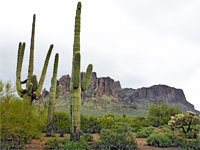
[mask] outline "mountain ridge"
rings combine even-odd
[[[199,110],[195,110],[194,105],[188,102],[182,89],[179,89],[165,85],[157,84],[159,85],[153,85],[149,87],[144,87],[136,89],[128,88],[122,88],[120,82],[113,79],[109,77],[97,77],[96,72],[93,72],[90,84],[88,90],[82,93],[82,103],[83,107],[89,108],[101,111],[110,111],[112,112],[119,111],[115,109],[121,109],[125,111],[124,109],[128,109],[130,111],[138,111],[143,109],[146,114],[148,109],[152,104],[159,104],[164,103],[170,106],[175,106],[179,107],[183,111],[193,111],[200,114]],[[62,96],[65,96],[67,100],[69,99],[70,83],[70,75],[64,75],[58,80],[57,85],[62,85]],[[43,90],[43,96],[48,93],[46,90]],[[81,73],[81,79],[83,79],[85,73]]]

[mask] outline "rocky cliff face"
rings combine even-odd
[[[118,101],[118,102],[122,102],[124,104],[128,104],[134,102],[138,102],[142,100],[146,100],[146,101],[150,100],[154,103],[156,104],[165,103],[169,105],[173,106],[180,105],[178,104],[184,105],[184,107],[189,109],[192,110],[194,109],[194,106],[187,101],[183,91],[184,90],[178,89],[164,85],[156,85],[149,87],[145,88],[145,87],[137,89],[126,88],[122,89],[119,81],[115,81],[109,77],[102,77],[98,78],[96,73],[94,72],[93,71],[92,76],[92,77],[88,90],[82,94],[83,99],[94,97],[100,97],[104,95],[109,96],[115,97]],[[59,79],[58,84],[62,85],[62,93],[63,95],[68,93],[70,89],[70,76],[68,75],[64,75]],[[84,74],[82,72],[81,77],[83,80]]]
[[[153,100],[155,104],[165,103],[169,105],[171,105],[181,103],[192,109],[194,109],[194,106],[187,101],[183,91],[184,90],[178,89],[164,85],[155,85],[147,88],[142,88],[134,90],[135,89],[128,89],[126,88],[121,90],[120,93],[120,99],[123,101],[127,102],[132,101],[130,102],[138,101],[142,99],[149,99]]]
[[[115,97],[119,97],[120,89],[121,91],[121,86],[119,81],[115,81],[109,77],[105,77],[97,78],[97,76],[95,72],[92,73],[92,78],[88,89],[87,91],[83,93],[83,97],[92,97],[106,95],[111,96],[111,95]],[[61,86],[62,84],[62,93],[63,95],[70,91],[70,79],[69,75],[65,75],[61,77],[58,82]],[[83,79],[85,73],[81,73],[81,79]]]
[[[115,81],[109,77],[103,77],[97,78],[97,76],[95,72],[93,72],[92,75],[91,83],[90,84],[88,90],[85,94],[85,96],[93,97],[96,96],[100,96],[104,95],[111,96],[111,95],[115,97],[119,97],[120,89],[121,91],[121,86],[119,81]],[[83,73],[82,75],[84,75]]]

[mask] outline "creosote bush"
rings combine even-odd
[[[27,104],[28,101],[21,100],[17,98],[11,97],[12,98],[4,99],[3,102],[1,98],[1,104],[0,115],[1,113],[0,134],[1,142],[8,145],[14,145],[16,146],[21,144],[19,143],[26,143],[27,140],[33,138],[41,138],[42,134],[40,133],[46,129],[46,118],[47,116],[45,111],[41,111],[39,112],[37,107],[33,106]],[[16,147],[14,148],[18,148],[20,147]]]
[[[64,136],[65,133],[70,133],[70,118],[69,114],[65,113],[67,112],[62,112],[58,111],[54,113],[54,117],[53,128],[54,133],[60,133],[60,136]]]
[[[101,120],[99,120],[99,118],[94,116],[86,117],[82,115],[81,116],[81,130],[85,133],[100,133],[100,132],[102,128],[101,124]]]
[[[161,147],[170,147],[172,142],[170,138],[165,135],[165,134],[157,132],[152,133],[148,138],[147,141],[148,145],[152,146]]]
[[[105,115],[103,117],[99,118],[99,120],[101,123],[102,128],[106,129],[110,129],[114,127],[115,127],[116,120],[114,115],[112,114],[109,114]]]
[[[116,128],[108,129],[102,129],[100,135],[100,141],[94,145],[93,149],[108,150],[133,150],[137,149],[137,144],[135,140],[135,138],[132,132],[131,131],[130,127],[126,124],[118,124]]]
[[[170,117],[176,115],[174,114],[178,114],[181,113],[180,109],[177,107],[170,107],[167,105],[163,103],[160,106],[155,104],[151,105],[151,108],[150,106],[147,118],[149,122],[150,122],[152,126],[157,127],[161,125],[167,125],[169,120],[170,120]]]
[[[87,133],[83,135],[83,139],[87,142],[89,142],[93,140],[93,135],[88,133]]]
[[[146,127],[144,128],[143,128],[137,131],[136,136],[138,138],[146,138],[150,136],[150,135],[154,130],[154,128],[152,127]]]
[[[52,138],[54,139],[49,139],[45,144],[46,149],[61,150],[88,150],[88,146],[85,140],[81,139],[80,140],[79,142],[75,142],[71,141],[70,140],[66,138],[62,139]]]

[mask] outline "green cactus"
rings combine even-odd
[[[92,73],[93,66],[91,65],[92,64],[88,65],[86,73],[82,82],[81,81],[80,62],[81,57],[80,54],[80,31],[81,11],[81,2],[78,2],[77,6],[75,22],[74,40],[73,51],[72,70],[72,72],[70,84],[70,107],[71,127],[71,131],[70,140],[72,141],[76,141],[80,140],[80,122],[81,102],[81,91],[86,91],[89,85]]]
[[[50,98],[48,108],[48,115],[47,126],[47,130],[46,134],[47,136],[51,136],[52,135],[53,123],[54,118],[55,106],[55,101],[59,96],[61,92],[61,86],[57,86],[59,87],[56,89],[57,83],[57,74],[58,66],[59,56],[57,53],[55,56],[54,67],[53,72],[53,76],[51,80],[50,96]]]
[[[44,81],[46,74],[47,69],[49,61],[53,47],[53,45],[51,45],[48,51],[44,65],[40,79],[39,83],[38,85],[37,76],[33,74],[34,66],[34,45],[35,27],[35,23],[36,17],[35,13],[33,17],[32,30],[31,41],[30,52],[29,65],[28,72],[28,76],[26,80],[22,81],[21,80],[21,73],[23,60],[25,47],[25,43],[22,44],[21,42],[19,43],[18,52],[17,66],[16,75],[16,86],[18,95],[23,98],[23,99],[29,101],[31,104],[33,100],[37,100],[41,97],[41,93]],[[26,84],[26,88],[24,89],[22,89],[22,84]]]

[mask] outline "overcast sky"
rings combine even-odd
[[[88,64],[92,62],[95,71],[99,77],[109,76],[114,79],[120,81],[123,88],[127,87],[134,88],[148,87],[157,84],[163,84],[174,87],[183,89],[187,99],[190,103],[194,104],[196,109],[200,110],[200,51],[200,0],[94,0],[81,0],[82,4],[81,39],[81,57],[82,61],[81,70],[85,71]],[[47,51],[51,43],[55,44],[51,58],[44,87],[49,87],[55,53],[60,53],[58,78],[65,74],[71,74],[71,69],[74,21],[77,0],[5,0],[0,2],[0,17],[1,21],[0,28],[0,79],[4,81],[10,80],[15,83],[18,42],[22,41],[27,43],[24,59],[22,74],[22,79],[25,79],[27,75],[31,32],[32,16],[36,13],[35,59],[35,65],[34,72],[40,77]]]

